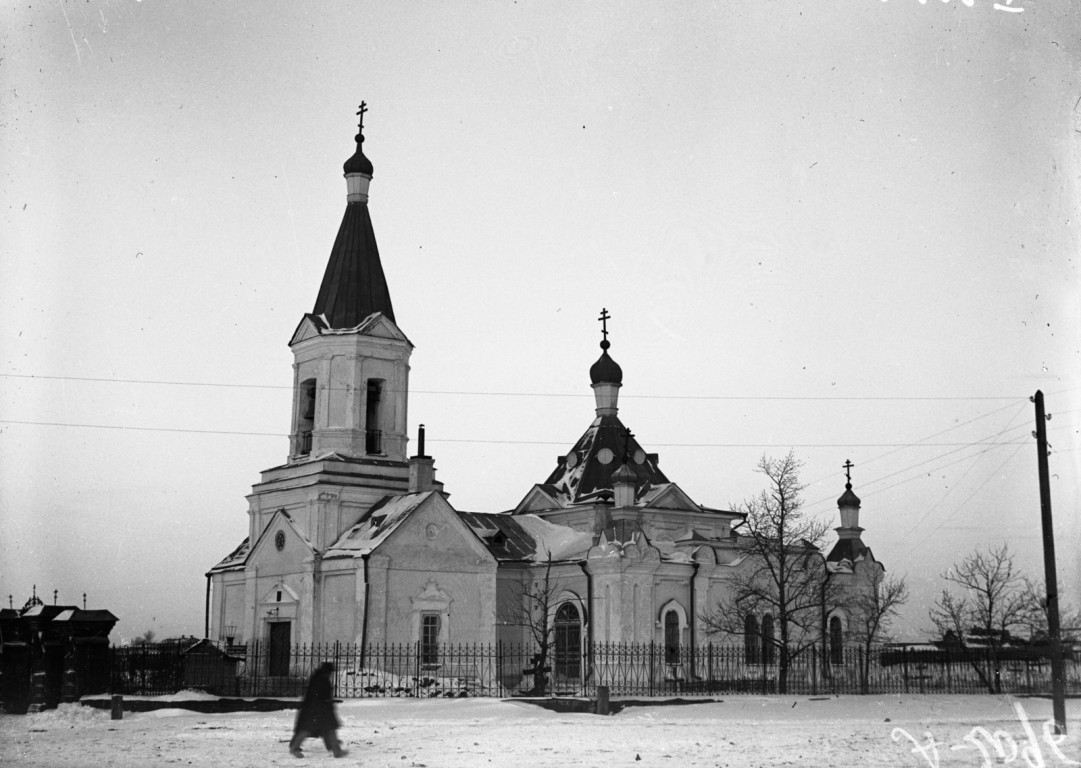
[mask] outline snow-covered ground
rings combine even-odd
[[[1068,738],[1046,737],[1044,724],[1051,716],[1050,700],[986,696],[903,696],[861,697],[732,697],[718,703],[629,707],[613,716],[556,713],[527,703],[483,699],[387,700],[348,700],[337,707],[343,724],[340,735],[351,754],[335,761],[317,740],[306,741],[306,762],[409,768],[452,768],[480,766],[664,766],[670,768],[690,766],[979,766],[983,765],[1048,766],[1081,765],[1081,699],[1067,701]],[[0,717],[0,766],[273,766],[298,764],[287,752],[294,711],[205,715],[173,707],[145,713],[125,712],[123,720],[111,721],[109,711],[73,705],[38,714]],[[928,748],[928,733],[937,746]],[[915,741],[924,749],[913,753]]]

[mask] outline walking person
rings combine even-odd
[[[304,756],[301,747],[305,739],[318,736],[322,738],[327,749],[333,753],[336,758],[344,757],[348,751],[341,748],[337,735],[340,723],[334,710],[333,689],[330,678],[335,666],[329,662],[324,662],[314,672],[308,684],[307,689],[296,718],[293,737],[289,745],[290,754],[299,758]]]

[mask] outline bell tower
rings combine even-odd
[[[293,464],[331,453],[354,459],[377,459],[406,462],[409,357],[413,346],[396,325],[387,283],[382,268],[368,206],[368,194],[374,166],[363,152],[363,120],[367,107],[361,103],[355,153],[344,164],[348,203],[311,313],[305,315],[289,343],[294,355],[293,415],[290,433],[289,461]]]

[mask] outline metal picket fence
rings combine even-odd
[[[607,686],[611,695],[704,697],[735,694],[986,693],[990,682],[1004,693],[1050,693],[1050,661],[1036,653],[1022,654],[997,662],[978,652],[885,648],[871,651],[853,646],[833,655],[816,645],[791,656],[783,681],[778,654],[749,653],[744,646],[712,644],[674,649],[655,643],[594,643],[573,654],[551,652],[544,665],[539,665],[535,646],[496,644],[422,646],[415,644],[365,646],[333,643],[271,649],[269,642],[230,646],[203,641],[188,647],[143,645],[111,649],[112,692],[136,695],[172,694],[188,687],[226,696],[296,697],[302,695],[310,675],[322,662],[333,662],[337,697],[504,697],[534,695],[595,696],[598,685]],[[1081,664],[1071,653],[1066,662],[1066,692],[1081,695]]]

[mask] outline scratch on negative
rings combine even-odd
[[[70,22],[63,4],[63,0],[60,0],[60,5],[62,13],[64,16],[76,53],[78,62],[81,66],[81,55],[71,27]]]

